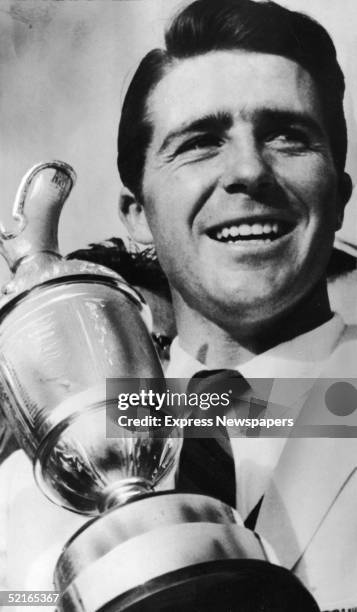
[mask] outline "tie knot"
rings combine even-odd
[[[239,398],[250,389],[250,385],[242,375],[238,371],[230,369],[218,369],[214,370],[202,370],[196,373],[189,381],[187,389],[188,393],[195,393],[199,394],[204,393],[216,393],[220,394],[225,392],[229,392],[233,398]]]

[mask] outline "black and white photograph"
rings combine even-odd
[[[357,612],[357,191],[357,2],[349,0],[0,0],[0,184],[0,610],[44,610],[59,612]]]

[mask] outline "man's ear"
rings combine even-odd
[[[338,208],[338,223],[335,231],[341,229],[343,223],[344,213],[345,207],[349,200],[351,196],[353,188],[351,177],[345,171],[339,179],[338,192],[339,197]]]
[[[119,205],[119,215],[130,235],[136,242],[146,245],[153,244],[153,238],[146,218],[146,214],[143,206],[132,192],[128,188],[123,187],[120,194]]]

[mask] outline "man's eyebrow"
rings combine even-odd
[[[220,112],[216,113],[211,113],[195,119],[183,123],[167,134],[159,148],[159,153],[163,153],[176,138],[182,137],[193,132],[215,131],[216,132],[229,129],[233,123],[233,119],[230,113],[224,112]]]
[[[306,112],[295,110],[274,109],[268,108],[265,108],[255,111],[255,119],[257,123],[264,126],[265,122],[270,125],[272,124],[277,126],[284,125],[296,125],[301,126],[311,131],[319,137],[325,136],[325,132],[322,124],[310,114]]]

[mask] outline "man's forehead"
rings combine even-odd
[[[148,115],[154,126],[163,132],[197,119],[212,112],[222,112],[255,113],[259,107],[288,110],[309,113],[316,116],[320,115],[320,106],[316,87],[310,74],[296,62],[280,56],[267,54],[235,50],[213,52],[179,61],[170,67],[151,95],[148,102]]]

